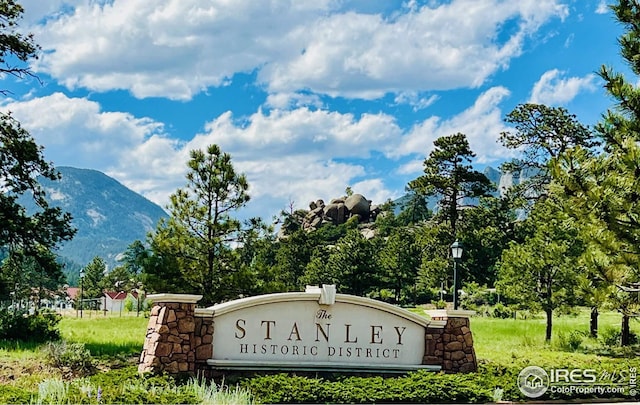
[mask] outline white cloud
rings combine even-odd
[[[340,162],[335,159],[361,158],[366,160],[372,152],[384,149],[388,144],[397,142],[402,134],[393,117],[382,114],[363,114],[359,119],[349,114],[302,108],[290,111],[274,110],[267,114],[260,110],[241,122],[235,122],[231,113],[224,113],[206,125],[206,133],[197,135],[186,147],[191,148],[202,148],[214,142],[231,154],[239,170],[246,173],[251,185],[251,193],[257,198],[278,198],[282,207],[290,197],[304,205],[309,201],[321,198],[326,199],[342,195],[346,186],[356,183],[371,175],[359,164]],[[376,195],[392,195],[380,182],[374,187],[369,187],[367,191],[375,190]]]
[[[79,167],[94,167],[102,171],[118,164],[122,151],[136,146],[150,137],[163,135],[163,125],[148,118],[137,118],[128,113],[102,111],[99,104],[84,98],[70,98],[61,93],[54,93],[49,96],[22,101],[6,102],[1,109],[11,112],[30,132],[39,144],[46,145],[45,156],[49,159],[54,159],[57,165],[73,165]]]
[[[104,111],[98,103],[84,98],[71,98],[61,93],[25,101],[13,101],[3,106],[3,110],[10,110],[45,148],[45,155],[58,166],[65,165],[101,170],[161,205],[166,205],[170,194],[185,184],[186,165],[190,150],[205,148],[213,142],[232,155],[234,167],[248,176],[252,198],[251,213],[266,218],[284,208],[289,200],[294,200],[299,208],[318,198],[328,199],[342,195],[347,185],[378,203],[397,197],[405,185],[398,183],[397,174],[410,174],[421,169],[422,160],[437,137],[457,132],[466,133],[479,162],[495,160],[505,153],[496,146],[495,139],[503,128],[499,104],[509,93],[505,88],[495,87],[482,94],[471,107],[446,120],[435,117],[428,118],[408,131],[402,130],[393,117],[382,113],[356,115],[302,107],[288,111],[283,110],[259,111],[242,119],[234,119],[231,112],[224,113],[205,124],[205,130],[188,141],[180,142],[165,134],[163,124],[148,118],[139,118],[127,113]],[[397,163],[407,158],[410,163]]]
[[[440,137],[460,132],[466,135],[472,150],[477,154],[477,163],[488,163],[511,156],[511,152],[499,146],[497,142],[500,133],[507,129],[502,120],[503,113],[499,106],[503,99],[509,96],[510,92],[505,87],[493,87],[480,95],[473,105],[460,113],[444,120],[434,116],[414,126],[404,138],[398,148],[390,154],[396,157],[418,154],[422,157],[427,156],[433,148],[433,141]],[[399,173],[409,174],[411,170],[419,171],[415,160],[401,167]]]
[[[223,114],[205,126],[207,132],[196,137],[190,144],[200,147],[213,142],[230,151],[241,160],[249,156],[287,156],[305,153],[325,159],[351,157],[367,158],[372,150],[383,150],[390,143],[399,138],[402,132],[392,116],[384,114],[364,114],[358,118],[351,114],[346,114],[324,110],[312,110],[304,107],[293,110],[274,110],[267,114],[260,110],[241,122],[234,121],[231,111]]]
[[[358,2],[344,12],[339,1],[328,0],[308,2],[285,0],[262,2],[248,0],[203,2],[196,0],[115,0],[103,3],[87,0],[76,6],[75,10],[50,17],[45,24],[35,28],[36,38],[46,52],[35,67],[71,89],[82,87],[99,91],[126,89],[139,98],[155,96],[186,100],[209,87],[226,85],[236,73],[257,71],[260,82],[265,84],[270,93],[294,93],[303,89],[322,94],[370,99],[379,97],[389,92],[424,91],[478,86],[520,54],[525,39],[552,18],[565,18],[568,8],[555,0],[486,0],[454,0],[447,4],[405,7],[390,16],[357,12]],[[34,13],[40,15],[54,8],[38,6]],[[81,3],[57,0],[54,5]],[[502,31],[505,25],[513,25],[505,36]]]
[[[606,0],[601,0],[598,5],[596,11],[597,14],[605,14],[609,12],[610,11]]]
[[[54,93],[48,96],[24,101],[12,101],[2,106],[2,110],[11,112],[32,135],[39,145],[43,145],[45,158],[52,161],[57,166],[69,166],[99,170],[117,179],[125,185],[161,205],[165,205],[171,192],[184,183],[186,155],[179,147],[178,142],[165,136],[163,124],[147,118],[138,118],[128,113],[103,111],[99,103],[83,98],[71,98],[61,93]]]
[[[597,77],[593,74],[589,74],[583,77],[570,77],[566,78],[566,73],[557,69],[546,71],[534,85],[529,102],[538,104],[555,105],[565,104],[571,101],[581,92],[592,92],[596,90],[595,81]]]
[[[406,163],[401,165],[396,171],[396,173],[401,174],[413,174],[418,173],[422,171],[424,167],[424,158],[420,159],[414,159]]]
[[[20,4],[24,7],[25,12],[23,15],[25,25],[30,25],[46,21],[47,19],[58,18],[62,15],[85,2],[85,0],[20,0]]]
[[[569,48],[573,42],[575,38],[575,36],[572,32],[566,39],[564,45],[565,48]]]
[[[346,185],[362,182],[377,195],[392,195],[381,183],[371,184],[367,182],[369,176],[361,165],[337,161],[335,158],[368,157],[372,151],[382,149],[385,144],[400,137],[401,132],[392,117],[382,114],[377,115],[365,114],[357,118],[352,115],[302,108],[291,111],[274,110],[267,115],[260,110],[243,121],[235,122],[230,113],[223,114],[206,125],[207,132],[196,136],[191,141],[180,143],[163,133],[164,125],[147,118],[137,118],[128,113],[102,111],[98,103],[82,98],[70,98],[60,93],[49,96],[26,101],[14,101],[3,106],[3,110],[10,110],[23,125],[45,149],[45,157],[58,166],[90,167],[104,172],[163,206],[167,204],[169,195],[185,184],[186,164],[190,150],[216,143],[232,155],[237,170],[247,174],[256,206],[264,209],[263,215],[277,212],[290,198],[303,202],[319,198],[331,198],[343,194]]]
[[[265,103],[265,106],[277,109],[290,109],[302,107],[308,107],[323,108],[323,104],[320,97],[314,94],[288,93],[275,93],[273,94],[269,94]]]
[[[398,104],[407,104],[413,107],[414,112],[424,109],[428,107],[437,101],[440,98],[435,94],[428,97],[422,97],[416,92],[409,91],[405,92],[401,92],[395,97],[394,102]]]
[[[397,192],[390,192],[386,187],[382,179],[378,178],[374,178],[355,183],[351,187],[353,192],[361,194],[374,203],[379,205],[385,203],[388,199],[394,200],[400,197],[402,195]]]
[[[89,0],[75,8],[75,12],[50,20],[43,26],[35,28],[36,38],[46,52],[35,69],[49,74],[69,88],[85,87],[92,90],[103,91],[114,89],[126,89],[139,98],[157,96],[186,100],[210,86],[222,86],[238,72],[250,72],[283,53],[291,52],[281,40],[293,26],[306,23],[326,11],[329,0],[302,3],[286,1],[260,2],[249,0],[202,2],[198,0],[115,0],[104,5]]]
[[[554,17],[565,18],[568,9],[554,1],[492,1],[458,0],[432,8],[428,6],[410,9],[392,19],[386,19],[379,15],[349,13],[329,15],[311,26],[298,27],[289,36],[297,41],[298,53],[292,54],[293,58],[277,60],[264,66],[259,75],[272,91],[290,91],[300,88],[308,88],[323,94],[371,99],[381,97],[384,93],[420,90],[439,90],[463,87],[479,87],[492,74],[508,65],[510,59],[519,55],[526,37],[537,30],[543,23]],[[517,20],[515,32],[502,41],[498,41],[502,27]]]

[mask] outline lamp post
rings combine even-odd
[[[457,262],[461,257],[463,252],[463,248],[461,243],[456,240],[450,247],[452,256],[454,260],[454,285],[453,300],[454,310],[458,310],[458,281],[457,266]]]
[[[136,300],[137,312],[136,316],[139,317],[141,307],[140,305],[140,301],[142,297],[143,289],[142,291],[143,286],[141,282],[136,283],[136,288],[132,289],[132,292],[136,292],[137,295]]]
[[[79,303],[80,307],[80,318],[84,317],[83,316],[83,279],[85,274],[83,269],[80,272],[80,299]]]

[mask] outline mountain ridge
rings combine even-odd
[[[102,257],[110,268],[117,266],[119,257],[134,240],[144,240],[148,232],[154,229],[159,220],[169,216],[161,207],[123,185],[116,180],[97,170],[61,166],[56,168],[61,175],[61,180],[54,181],[44,178],[39,178],[39,182],[45,191],[49,206],[58,207],[72,215],[72,225],[79,230],[73,239],[60,245],[56,252],[65,264],[70,284],[75,278],[72,273],[85,266],[96,256]],[[19,201],[31,213],[37,209],[31,198],[24,196]]]

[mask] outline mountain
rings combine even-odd
[[[56,167],[62,177],[57,181],[41,178],[40,183],[46,192],[49,205],[59,207],[72,214],[74,227],[78,230],[73,240],[63,244],[57,252],[65,264],[65,272],[69,273],[68,281],[72,283],[75,278],[73,273],[86,265],[96,256],[103,258],[110,268],[117,265],[119,255],[126,250],[127,246],[136,240],[144,241],[147,233],[154,229],[159,220],[167,216],[166,212],[159,206],[124,186],[114,179],[99,171],[66,167]],[[30,213],[36,208],[31,198],[23,197],[20,201]]]

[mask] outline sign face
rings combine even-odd
[[[423,359],[425,344],[425,327],[428,321],[418,316],[385,303],[358,297],[337,295],[333,304],[320,304],[317,295],[306,293],[288,293],[269,296],[255,297],[212,307],[214,320],[213,349],[213,360],[226,363],[279,364],[359,365],[421,365]]]

